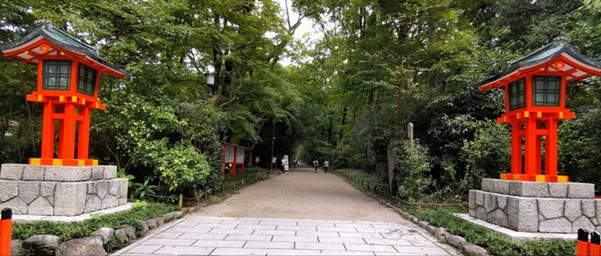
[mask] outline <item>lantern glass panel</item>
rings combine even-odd
[[[71,61],[63,60],[43,60],[43,90],[69,90],[70,88],[71,65],[72,65]]]
[[[79,67],[78,82],[78,86],[77,91],[92,96],[94,96],[96,81],[96,70],[83,64],[80,64]]]
[[[533,106],[560,106],[560,101],[561,77],[555,76],[533,76]]]
[[[525,106],[525,79],[520,79],[520,80],[513,82],[508,85],[509,89],[509,106],[511,110],[523,107]]]

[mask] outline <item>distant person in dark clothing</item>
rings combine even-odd
[[[314,171],[316,174],[318,167],[319,169],[319,164],[318,160],[314,160],[313,162],[314,170],[316,171]]]
[[[328,172],[329,164],[329,163],[326,159],[323,164],[324,172],[326,173]]]

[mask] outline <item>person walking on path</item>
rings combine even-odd
[[[329,164],[329,163],[326,159],[323,164],[324,172],[326,173],[328,172]]]
[[[315,170],[314,172],[316,173],[319,166],[319,164],[318,160],[314,160],[313,162],[314,170]]]

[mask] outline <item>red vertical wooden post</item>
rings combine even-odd
[[[600,256],[601,254],[601,238],[600,233],[595,231],[591,233],[589,249],[590,253],[591,256]]]
[[[238,148],[234,147],[234,153],[232,167],[230,171],[230,175],[235,175],[236,173],[236,153],[237,149]]]
[[[522,143],[522,136],[518,134],[522,128],[522,122],[518,120],[514,120],[511,125],[512,125],[511,151],[511,174],[521,174],[522,170],[521,169]]]
[[[589,256],[589,233],[583,229],[579,229],[578,232],[577,241],[576,252],[576,256]]]
[[[6,256],[10,255],[11,244],[12,228],[12,210],[9,208],[5,208],[1,211],[0,228],[0,256]]]
[[[78,148],[77,159],[88,159],[89,151],[89,144],[90,124],[90,120],[91,116],[89,107],[83,105],[80,109],[80,114],[83,118],[83,120],[79,126]]]
[[[536,174],[536,162],[537,158],[536,154],[537,150],[536,145],[537,140],[536,129],[536,119],[527,119],[526,122],[525,157],[525,167],[524,174],[532,175]]]
[[[75,154],[74,150],[75,146],[76,120],[76,108],[74,103],[69,103],[65,104],[64,118],[62,122],[61,132],[62,130],[61,138],[63,139],[60,141],[59,150],[59,159],[74,159]]]
[[[557,148],[558,138],[557,129],[558,131],[558,126],[557,119],[551,117],[547,123],[547,128],[549,132],[546,142],[546,165],[545,175],[557,176],[557,156],[558,152]]]
[[[55,110],[55,104],[49,100],[44,103],[44,108],[42,130],[42,137],[41,158],[54,158],[54,146],[55,140],[54,142],[55,125],[54,120],[52,116]]]
[[[542,136],[540,135],[536,135],[536,161],[535,174],[540,175],[542,171]]]

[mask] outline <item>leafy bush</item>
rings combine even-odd
[[[168,185],[170,191],[180,191],[194,189],[203,183],[211,171],[211,169],[205,156],[198,153],[192,146],[176,145],[176,146],[163,152],[157,159],[157,170],[160,174],[161,179]]]
[[[396,153],[396,166],[398,173],[394,176],[398,187],[397,194],[403,199],[413,202],[422,198],[426,193],[426,191],[433,181],[427,174],[430,170],[429,156],[426,148],[425,148],[416,142],[412,145],[407,140],[396,145],[394,149]]]
[[[139,206],[134,205],[133,209],[129,211],[121,212],[108,215],[103,215],[81,222],[64,224],[66,223],[41,222],[22,224],[14,224],[12,233],[13,239],[26,239],[34,235],[46,234],[58,236],[62,242],[70,239],[87,237],[100,228],[107,227],[117,229],[126,224],[136,227],[137,220],[146,220],[162,216],[167,213],[180,209],[175,205],[170,205],[155,203],[146,203]],[[142,227],[137,227],[138,232]]]

